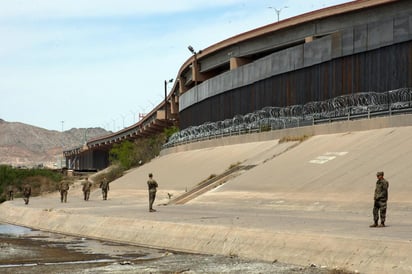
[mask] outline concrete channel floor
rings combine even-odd
[[[363,273],[412,273],[412,186],[409,173],[412,151],[412,127],[397,127],[314,136],[302,142],[289,142],[281,143],[277,140],[264,141],[192,150],[168,154],[129,172],[111,184],[108,201],[102,201],[99,189],[94,190],[88,202],[83,201],[80,186],[70,188],[68,203],[60,203],[58,193],[32,198],[28,207],[20,199],[0,205],[0,221],[27,226],[43,230],[152,247],[208,254],[221,254],[268,261],[276,261],[304,265],[315,264],[332,268],[336,267]],[[168,205],[168,193],[176,197],[214,174],[220,174],[235,164],[255,166],[216,188],[183,205]],[[387,221],[387,228],[368,228],[372,221],[372,200],[376,179],[376,171],[385,170],[385,178],[390,182]],[[155,213],[148,213],[146,182],[148,172],[152,172],[159,185]]]

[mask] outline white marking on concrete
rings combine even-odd
[[[325,155],[329,155],[342,156],[346,155],[348,152],[326,152]]]
[[[327,152],[323,155],[319,156],[314,159],[309,161],[309,163],[318,164],[323,164],[328,162],[334,159],[338,156],[343,156],[347,154],[349,152]]]

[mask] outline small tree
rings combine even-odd
[[[118,164],[122,168],[126,170],[132,168],[130,167],[138,166],[140,162],[148,162],[152,159],[159,155],[162,146],[170,136],[174,133],[178,131],[177,127],[173,126],[164,130],[164,132],[150,137],[137,139],[133,142],[127,140],[119,144],[115,144],[109,153],[109,160],[111,164]]]
[[[115,144],[109,153],[109,161],[113,164],[118,164],[125,169],[128,169],[135,165],[134,160],[133,153],[135,149],[135,145],[131,142],[129,141],[125,141],[119,144]]]

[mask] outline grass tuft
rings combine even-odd
[[[310,138],[312,136],[305,135],[301,135],[303,136],[288,136],[282,137],[279,141],[279,143],[290,142],[295,141],[302,142]]]

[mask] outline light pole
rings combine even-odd
[[[63,166],[64,150],[64,139],[63,135],[64,125],[64,121],[61,121],[62,127],[61,134],[61,138],[62,152],[62,156],[60,164],[62,165],[60,167],[62,170]]]
[[[168,117],[166,116],[168,116],[167,113],[167,85],[168,83],[172,83],[173,82],[173,78],[171,78],[171,79],[167,81],[166,79],[164,82],[164,95],[165,111],[165,119],[166,121]]]
[[[87,133],[89,129],[90,128],[86,128],[84,132],[83,141],[82,143],[84,144],[82,145],[86,145],[87,143]]]
[[[114,127],[116,127],[115,120],[116,119],[112,119],[113,125],[113,132],[116,132],[116,128]]]
[[[125,116],[121,114],[120,115],[122,119],[123,124],[122,122],[123,128],[125,128],[125,122],[124,124],[125,118]]]
[[[139,112],[138,120],[139,118],[138,122],[139,121],[145,116],[146,111],[143,107],[139,106],[139,108],[140,108],[142,112]]]
[[[284,6],[283,8],[279,9],[278,9],[274,7],[267,7],[270,9],[274,9],[277,15],[277,22],[279,22],[280,18],[280,13],[284,8],[288,8],[288,6]]]
[[[197,53],[191,45],[189,45],[188,48],[189,51],[193,54],[194,58],[194,65],[193,63],[194,69],[193,67],[195,74],[194,72],[194,77],[195,87],[197,84],[197,78],[198,68],[197,57]]]
[[[136,121],[135,120],[135,112],[131,110],[130,111],[131,115],[132,113],[133,121],[133,125]]]

